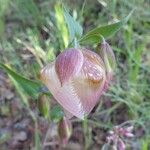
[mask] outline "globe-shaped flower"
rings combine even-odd
[[[41,79],[43,82],[48,88],[54,97],[67,113],[68,112],[72,115],[70,116],[75,116],[82,119],[91,112],[91,111],[98,101],[102,93],[106,88],[106,84],[108,84],[107,77],[106,67],[105,63],[101,57],[97,54],[96,53],[86,49],[78,48],[71,48],[65,50],[60,54],[58,56],[55,61],[49,64],[41,70]]]

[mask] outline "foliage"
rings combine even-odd
[[[32,98],[37,98],[38,94],[39,94],[39,90],[41,86],[41,84],[37,82],[33,81],[30,80],[25,78],[26,77],[23,77],[15,72],[5,65],[1,63],[0,62],[0,67],[4,69],[12,78],[16,81],[20,88],[22,88],[26,94],[29,94],[27,95],[34,97]]]

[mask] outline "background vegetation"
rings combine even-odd
[[[150,143],[150,50],[150,0],[92,0],[94,1],[87,0],[83,1],[79,0],[67,0],[63,1],[53,0],[0,0],[0,62],[6,64],[24,76],[31,79],[38,79],[40,69],[44,65],[51,61],[67,46],[69,38],[68,30],[62,14],[61,4],[63,3],[70,11],[71,15],[82,24],[85,33],[97,26],[115,22],[119,19],[127,16],[132,9],[136,9],[135,10],[129,21],[124,27],[124,29],[120,31],[108,41],[112,46],[116,56],[117,64],[113,81],[109,90],[103,96],[98,106],[97,105],[87,120],[83,122],[73,118],[73,132],[66,149],[96,149],[101,149],[102,145],[106,142],[106,133],[114,126],[122,123],[134,125],[134,132],[135,136],[129,143],[129,149],[136,150],[148,150]],[[33,148],[34,146],[38,147],[40,143],[44,144],[43,149],[49,148],[56,149],[57,145],[56,127],[55,123],[50,122],[42,117],[38,110],[38,100],[33,100],[22,91],[12,78],[7,76],[3,70],[0,70],[0,144],[1,149],[26,149]],[[55,104],[52,98],[43,97],[51,102],[50,112]],[[48,138],[51,142],[45,144],[45,136],[48,131]],[[95,45],[83,45],[94,49]]]

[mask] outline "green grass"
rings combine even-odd
[[[89,139],[91,139],[91,129],[88,125],[92,124],[92,126],[104,129],[108,129],[119,123],[117,119],[119,108],[123,108],[126,118],[122,118],[125,123],[127,121],[134,124],[136,128],[143,127],[145,134],[139,139],[135,139],[141,144],[142,150],[145,150],[149,143],[150,127],[150,77],[150,54],[149,50],[150,46],[150,37],[149,33],[150,29],[150,0],[119,0],[96,1],[92,2],[88,0],[84,2],[85,6],[79,1],[70,4],[69,1],[63,1],[66,5],[71,7],[72,13],[74,17],[81,21],[83,25],[84,32],[91,29],[96,26],[105,24],[108,22],[112,22],[127,15],[132,9],[136,8],[132,17],[127,25],[116,35],[109,41],[115,52],[117,63],[117,67],[115,71],[114,83],[112,83],[109,91],[105,93],[104,99],[109,99],[113,104],[111,108],[106,109],[104,106],[104,100],[92,116],[83,123],[85,137],[86,147],[88,147]],[[5,6],[0,9],[0,61],[9,64],[26,77],[37,79],[38,74],[41,67],[54,59],[67,45],[69,41],[68,37],[67,26],[66,26],[62,16],[59,3],[54,1],[47,0],[38,2],[31,0],[19,0],[7,1],[3,5],[1,0],[0,2],[0,6]],[[104,123],[96,117],[102,114],[108,115],[107,119]],[[36,135],[36,144],[39,138]],[[28,61],[32,59],[32,63]],[[108,5],[102,5],[103,3]]]

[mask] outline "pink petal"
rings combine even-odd
[[[58,77],[62,85],[65,81],[67,81],[73,76],[77,74],[80,70],[82,66],[83,62],[83,56],[80,50],[76,49],[75,49],[71,48],[73,49],[68,49],[63,52],[57,57],[55,67]]]
[[[133,126],[130,126],[126,128],[127,133],[128,132],[132,132],[134,128]]]
[[[81,103],[80,96],[79,98],[75,90],[74,89],[72,81],[69,82],[66,82],[59,90],[54,96],[55,96],[58,101],[62,106],[63,107],[72,114],[77,117],[81,119],[83,119],[85,115],[85,112]]]
[[[42,69],[41,74],[41,79],[48,88],[54,97],[58,102],[64,109],[72,114],[77,117],[83,119],[85,114],[83,109],[81,105],[80,99],[78,98],[76,93],[75,92],[73,88],[72,83],[69,79],[69,81],[64,83],[62,87],[60,81],[58,78],[55,69],[55,65],[54,67],[55,62],[54,62],[50,64],[46,66],[46,67]]]
[[[129,137],[134,137],[134,134],[127,132],[124,134],[125,136],[131,138]]]
[[[124,142],[120,139],[119,139],[117,144],[118,150],[125,150],[125,146],[126,147]]]
[[[93,108],[97,103],[103,91],[103,89],[105,81],[105,72],[104,65],[102,61],[99,56],[95,53],[91,51],[85,50],[83,50],[84,62],[82,69],[78,76],[76,76],[73,80],[73,85],[75,92],[79,98],[84,111],[86,114],[86,115],[90,113]]]

